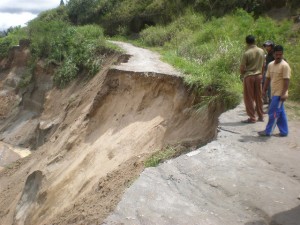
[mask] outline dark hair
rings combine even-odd
[[[278,51],[282,51],[283,53],[284,48],[283,50],[283,46],[279,45],[276,45],[274,48],[274,52]]]
[[[246,43],[249,44],[254,44],[255,42],[255,37],[253,35],[250,35],[246,36]]]

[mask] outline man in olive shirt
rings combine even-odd
[[[288,96],[288,92],[289,82],[291,74],[291,70],[289,65],[283,58],[283,48],[280,44],[274,47],[274,52],[275,60],[268,65],[266,77],[266,81],[264,85],[263,91],[263,95],[265,95],[267,89],[270,83],[272,87],[271,92],[272,98],[268,113],[269,117],[269,120],[265,130],[257,133],[261,136],[271,136],[276,125],[278,126],[280,132],[277,136],[283,137],[288,135],[288,127],[287,118],[284,107],[284,102]]]
[[[245,107],[246,107],[246,112],[249,117],[248,119],[241,121],[244,123],[256,123],[256,117],[255,113],[257,113],[258,121],[263,121],[263,112],[262,89],[261,85],[262,79],[262,73],[264,61],[264,51],[260,48],[255,45],[255,37],[249,34],[246,38],[247,49],[246,50],[242,57],[240,68],[240,72],[243,78],[243,85],[244,91],[243,91]]]

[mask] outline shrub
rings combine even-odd
[[[88,76],[93,76],[98,72],[101,67],[102,62],[103,58],[101,55],[106,53],[106,47],[105,43],[102,29],[98,26],[94,25],[85,25],[87,26],[73,27],[68,27],[62,36],[61,40],[65,42],[61,43],[62,49],[61,53],[64,60],[61,65],[56,74],[55,75],[54,82],[60,86],[63,86],[73,79],[78,76],[78,73],[85,71]],[[60,54],[54,52],[54,55],[48,58],[56,60],[56,56]]]
[[[63,5],[56,8],[49,10],[41,12],[38,16],[38,20],[41,21],[45,21],[43,22],[50,21],[54,21],[52,20],[58,21],[62,21],[69,22],[69,18],[65,6],[64,7]]]
[[[291,43],[291,45],[284,46],[285,50],[284,51],[284,56],[291,67],[292,71],[292,75],[291,77],[289,89],[289,93],[290,99],[300,101],[300,76],[298,71],[300,71],[300,45],[299,41],[297,42]]]
[[[153,27],[145,29],[142,33],[142,40],[146,45],[157,46],[163,46],[164,52],[164,59],[186,74],[185,79],[188,84],[197,86],[203,95],[207,94],[210,89],[213,96],[208,96],[209,102],[214,101],[221,101],[228,107],[233,107],[238,104],[242,91],[241,81],[239,79],[239,65],[241,56],[245,46],[245,37],[249,34],[256,36],[258,46],[262,46],[263,42],[267,40],[273,40],[277,43],[286,43],[288,46],[288,40],[296,35],[292,31],[292,22],[283,20],[280,24],[266,17],[260,17],[256,20],[252,15],[243,10],[238,9],[233,14],[225,16],[221,18],[215,18],[205,21],[203,16],[190,10],[186,11],[185,15],[179,18],[172,23],[166,26]],[[291,85],[293,98],[300,92],[295,92],[296,87],[299,82],[295,82],[295,84]],[[294,43],[293,55],[300,55],[297,51]],[[293,82],[299,77],[293,76]],[[157,38],[162,36],[167,38],[160,38],[162,42]],[[297,63],[296,60],[290,63]]]
[[[143,43],[149,46],[163,46],[166,42],[170,41],[172,37],[172,33],[169,30],[162,26],[156,26],[154,27],[150,27],[147,29],[146,29],[140,33],[140,38]]]
[[[93,18],[95,17],[97,1],[95,0],[69,0],[66,6],[67,13],[70,19],[74,24],[81,25],[91,22],[92,22]]]
[[[7,34],[6,36],[0,38],[0,58],[2,58],[7,57],[9,50],[12,46],[14,46],[18,45],[20,40],[26,38],[27,38],[27,34],[26,29],[22,28],[19,26],[15,27],[12,27],[8,29]]]
[[[63,42],[62,38],[64,38],[66,30],[69,25],[66,22],[58,20],[44,21],[36,19],[29,23],[28,27],[29,33],[29,37],[31,41],[31,51],[34,56],[42,58],[53,57],[58,60],[59,56],[54,57],[53,55],[57,53],[57,51],[61,51]]]
[[[54,82],[60,87],[63,87],[71,81],[77,77],[78,72],[78,68],[75,61],[70,57],[68,57],[58,69],[55,74],[54,78]]]
[[[26,38],[30,39],[30,48],[32,57],[31,62],[33,69],[35,62],[39,59],[44,59],[46,62],[55,64],[57,67],[56,73],[54,76],[54,80],[57,85],[61,87],[66,85],[80,74],[85,74],[87,78],[95,75],[100,69],[106,54],[115,51],[106,45],[102,28],[96,25],[74,26],[69,23],[65,8],[63,5],[58,8],[41,13],[37,18],[28,23],[28,27],[11,29],[8,35],[0,39],[0,47],[1,53],[0,57],[5,57],[10,47],[17,44],[21,38]],[[32,69],[28,69],[28,71],[21,85],[26,86],[31,79]]]

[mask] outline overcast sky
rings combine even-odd
[[[60,4],[60,0],[0,0],[0,31],[4,30],[12,26],[16,26],[19,25],[23,26],[30,20],[34,18],[41,12],[50,9],[55,8]]]

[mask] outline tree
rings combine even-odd
[[[60,2],[60,6],[64,6],[64,1],[62,0]]]
[[[99,0],[70,0],[66,6],[67,10],[67,12],[71,21],[75,24],[80,25],[91,23],[93,23],[95,18],[96,18],[96,11],[97,1]]]

